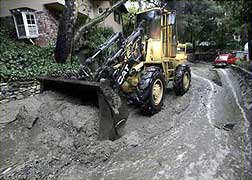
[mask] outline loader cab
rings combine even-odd
[[[143,12],[137,14],[136,19],[136,26],[138,26],[142,21],[143,23],[144,34],[148,39],[150,38],[154,40],[160,40],[161,24],[161,11],[159,10],[151,10]]]
[[[136,20],[136,26],[138,26],[142,21],[144,32],[145,40],[144,45],[145,43],[146,61],[158,61],[164,58],[175,57],[176,55],[177,46],[176,27],[176,12],[174,11],[161,10],[160,8],[153,8],[148,10],[137,13]]]

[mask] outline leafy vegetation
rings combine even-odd
[[[247,70],[252,72],[252,62],[250,61],[237,60],[235,64],[243,68],[247,69]]]
[[[53,47],[42,48],[32,45],[21,42],[18,42],[8,38],[8,32],[5,28],[1,28],[0,33],[0,82],[18,81],[22,81],[33,80],[38,76],[43,74],[58,75],[62,74],[63,72],[70,71],[78,69],[79,66],[77,62],[75,62],[72,64],[58,64],[54,62],[53,55]]]
[[[226,19],[228,20],[225,25],[233,34],[240,37],[239,40],[239,44],[243,47],[246,42],[248,42],[249,50],[249,59],[252,60],[252,1],[243,0],[235,1],[230,1],[225,0],[217,2],[224,7],[226,11]]]
[[[210,43],[214,41],[214,37],[213,32],[217,30],[218,26],[218,20],[222,14],[222,9],[219,5],[218,7],[213,1],[206,0],[202,0],[204,1],[189,1],[185,2],[184,7],[182,10],[183,13],[179,14],[179,17],[181,17],[182,24],[184,25],[184,30],[185,31],[181,32],[182,36],[185,40],[183,41],[187,41],[192,42],[193,46],[199,45],[204,42],[208,42]]]
[[[168,3],[166,8],[172,10],[176,10],[178,23],[178,37],[180,42],[189,42],[193,44],[193,49],[196,51],[207,51],[212,50],[217,51],[242,50],[246,42],[251,42],[247,40],[250,39],[249,34],[252,38],[251,26],[252,20],[252,11],[251,9],[252,5],[252,1],[242,0],[233,1],[223,0],[204,0],[200,1],[196,0],[188,1],[168,0],[130,0],[132,1],[136,1],[140,4],[145,5],[148,1],[150,5],[154,6],[157,4],[164,4]],[[129,19],[125,18],[124,22],[130,24],[132,19],[128,18]]]
[[[102,27],[92,26],[94,27],[89,28],[83,36],[84,41],[83,41],[81,45],[82,45],[81,50],[85,58],[90,57],[100,45],[104,43],[113,33],[113,32],[112,28],[108,28]]]
[[[126,14],[123,14],[123,32],[125,36],[126,37],[130,35],[133,31],[135,27],[135,19],[137,11],[138,11],[136,7],[132,5],[133,6],[129,7],[128,11],[130,12]]]

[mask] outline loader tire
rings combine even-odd
[[[183,95],[189,90],[191,82],[191,74],[190,67],[187,65],[180,65],[176,68],[175,73],[175,75],[173,85],[174,90],[176,95]]]
[[[143,114],[152,115],[160,111],[163,105],[163,102],[165,94],[165,90],[166,88],[164,75],[159,67],[151,66],[152,67],[147,67],[143,73],[142,74],[139,82],[137,88],[137,93]]]

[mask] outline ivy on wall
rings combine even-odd
[[[5,28],[1,28],[0,33],[0,82],[21,81],[34,80],[37,76],[45,74],[54,75],[59,75],[64,72],[77,70],[80,64],[75,61],[71,64],[58,64],[54,62],[53,55],[53,47],[49,47],[43,48],[33,45],[28,44],[23,42],[14,41],[8,37],[8,32]]]

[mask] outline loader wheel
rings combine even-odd
[[[187,65],[180,65],[176,68],[175,75],[173,85],[176,95],[182,95],[184,94],[189,90],[191,81],[191,74],[190,67]]]
[[[160,111],[162,107],[165,93],[165,79],[163,74],[160,68],[152,66],[153,67],[147,67],[145,71],[142,73],[141,78],[138,84],[137,89],[137,94],[140,101],[141,107],[143,111],[144,114],[152,115]]]

